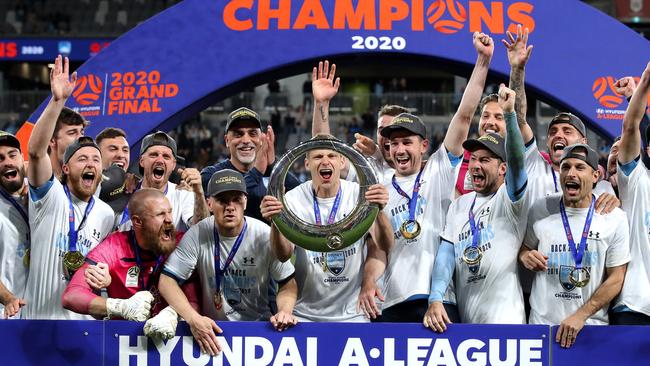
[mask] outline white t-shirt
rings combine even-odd
[[[0,196],[0,239],[0,281],[12,294],[18,298],[23,298],[24,294],[29,270],[27,254],[27,250],[31,246],[28,239],[29,233],[29,228],[28,224],[18,210],[4,197]],[[20,196],[13,196],[13,198],[23,209],[27,213],[27,208],[24,204]],[[4,306],[0,303],[0,315],[4,310]],[[19,318],[20,313],[15,316],[11,319]]]
[[[185,231],[192,225],[192,220],[194,212],[194,193],[192,192],[176,188],[176,184],[168,182],[167,190],[165,194],[172,207],[173,222],[176,227],[176,230]],[[116,215],[116,222],[119,231],[127,231],[132,228],[132,224],[130,218],[124,222],[124,212],[123,212]]]
[[[366,254],[365,239],[363,238],[353,244],[339,251],[324,253],[306,250],[296,245],[294,250],[295,256],[296,278],[298,286],[298,299],[293,314],[301,321],[358,322],[368,322],[362,313],[357,313],[356,307],[363,277],[363,265]],[[298,217],[308,223],[316,224],[313,202],[313,190],[312,181],[307,181],[288,192],[285,196],[287,207]],[[340,221],[356,207],[360,187],[357,183],[341,180],[341,198],[340,205],[335,217],[335,221]],[[321,215],[321,223],[326,224],[336,197],[329,198],[318,198],[319,208]]]
[[[630,250],[632,259],[628,265],[624,284],[616,306],[624,305],[633,310],[650,316],[650,204],[650,172],[641,161],[637,161],[629,176],[624,174],[619,166],[618,178],[619,192],[622,203],[622,208],[626,213],[630,221]]]
[[[22,311],[22,319],[73,319],[80,320],[94,319],[87,315],[82,315],[63,309],[61,302],[61,297],[68,282],[64,277],[63,268],[63,256],[69,249],[68,233],[69,229],[69,203],[63,185],[56,179],[46,183],[49,187],[41,187],[36,190],[46,189],[46,193],[42,192],[40,197],[30,186],[29,213],[31,233],[30,267],[25,296],[27,304]],[[112,229],[114,213],[110,207],[98,198],[94,199],[94,206],[85,221],[83,227],[79,229],[82,220],[88,203],[80,200],[71,193],[75,218],[75,226],[78,232],[77,250],[81,252],[84,256],[108,235]]]
[[[583,267],[590,271],[590,281],[584,288],[577,288],[569,281],[569,274],[575,263],[566,235],[560,212],[561,194],[556,194],[536,201],[530,209],[526,234],[524,242],[529,248],[537,250],[548,257],[548,271],[535,273],[530,299],[531,309],[529,324],[560,324],[562,320],[573,314],[589,300],[604,280],[606,275],[606,268],[620,266],[630,261],[629,242],[629,228],[626,213],[617,208],[607,215],[594,213],[582,262]],[[567,207],[566,212],[575,244],[579,245],[587,214],[588,208],[579,209]],[[606,305],[587,320],[585,324],[592,325],[608,324],[607,306]]]
[[[176,249],[170,256],[165,265],[165,270],[181,280],[187,280],[196,269],[201,283],[202,295],[201,309],[210,317],[217,320],[245,321],[268,320],[271,316],[269,305],[269,280],[282,281],[290,277],[295,271],[290,261],[281,264],[271,252],[270,237],[270,227],[261,221],[246,216],[247,228],[239,248],[221,280],[221,289],[223,296],[223,311],[218,312],[215,306],[214,297],[216,292],[215,269],[215,259],[214,218],[211,216],[202,220],[187,231]],[[220,262],[222,269],[237,238],[219,236]]]
[[[455,258],[455,291],[460,317],[463,323],[501,324],[525,324],[525,315],[522,291],[518,277],[517,264],[518,252],[525,233],[527,210],[530,204],[527,192],[514,204],[509,198],[505,184],[502,184],[494,195],[483,196],[473,192],[461,196],[451,204],[447,215],[446,226],[442,238],[454,244]],[[475,198],[474,211],[476,227],[480,230],[479,246],[483,255],[479,264],[470,266],[462,260],[465,248],[472,246],[473,237],[469,220],[469,210]]]
[[[400,231],[401,224],[409,219],[409,200],[401,195],[392,185],[392,179],[384,183],[389,192],[389,201],[383,212],[388,216],[391,223],[395,240],[395,244],[388,256],[388,263],[384,276],[384,293],[385,299],[384,308],[400,303],[415,295],[423,295],[425,299],[430,292],[430,284],[435,255],[438,249],[440,236],[444,228],[446,212],[450,204],[453,193],[455,180],[455,170],[449,159],[447,151],[443,144],[428,160],[421,175],[421,184],[416,209],[416,220],[420,223],[421,233],[414,239],[404,239]],[[405,177],[396,177],[397,182],[403,191],[411,197],[415,181],[418,173]],[[445,298],[446,302],[456,302],[450,290]]]

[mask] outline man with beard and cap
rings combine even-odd
[[[650,223],[648,219],[650,211],[650,171],[641,161],[641,154],[648,154],[640,151],[642,144],[639,126],[646,113],[647,103],[647,96],[650,91],[650,62],[643,73],[638,86],[631,99],[623,120],[622,133],[617,156],[618,164],[618,187],[623,209],[627,214],[630,221],[631,259],[621,293],[614,308],[610,319],[612,324],[627,325],[650,325],[650,299],[648,295],[650,291]]]
[[[598,154],[586,144],[575,144],[566,147],[560,160],[560,172],[559,181],[561,192],[538,200],[530,207],[524,244],[521,248],[519,259],[526,268],[536,272],[530,297],[531,312],[529,319],[530,324],[560,325],[555,337],[560,346],[567,348],[574,344],[577,336],[584,325],[605,325],[609,324],[607,311],[609,304],[620,292],[624,281],[627,264],[630,260],[629,226],[626,214],[618,207],[606,215],[596,212],[593,189],[598,179]]]
[[[114,213],[109,206],[93,196],[101,179],[101,153],[91,137],[81,137],[67,147],[63,156],[62,182],[54,177],[50,157],[47,152],[49,141],[55,127],[57,117],[74,88],[76,80],[76,72],[69,76],[69,61],[58,56],[50,75],[52,96],[45,109],[35,125],[29,140],[29,163],[27,171],[29,186],[29,213],[31,233],[30,267],[25,295],[28,305],[23,309],[22,318],[31,319],[90,319],[62,308],[60,298],[71,275],[83,265],[85,255],[111,232]]]
[[[275,258],[271,250],[275,239],[271,237],[269,226],[264,222],[244,215],[247,199],[245,179],[241,173],[230,169],[223,169],[213,174],[209,182],[207,191],[214,215],[199,222],[187,232],[176,250],[167,260],[160,282],[160,291],[167,301],[188,323],[202,351],[214,355],[220,351],[214,332],[221,333],[214,320],[227,320],[246,321],[269,320],[276,329],[282,330],[297,323],[292,313],[296,298],[296,283],[293,266],[290,261],[282,263]],[[202,316],[190,307],[186,298],[180,290],[179,283],[183,283],[196,271],[200,280],[202,291],[202,311],[208,316]],[[273,315],[269,308],[269,279],[276,280],[280,287],[277,296],[278,311]],[[162,320],[155,325],[161,327]]]
[[[1,239],[0,244],[0,291],[0,309],[3,313],[5,318],[15,316],[25,303],[23,299],[29,267],[30,229],[27,211],[27,198],[28,188],[25,178],[25,166],[19,142],[15,136],[0,130],[0,235]]]
[[[426,127],[418,117],[405,113],[394,118],[391,125],[384,128],[380,134],[390,139],[390,154],[395,166],[395,173],[390,182],[385,182],[389,192],[389,200],[385,210],[391,223],[395,242],[384,273],[384,293],[385,299],[380,320],[391,322],[421,322],[427,310],[433,264],[439,244],[439,238],[444,228],[445,214],[453,194],[456,165],[460,163],[463,151],[462,143],[467,137],[472,117],[480,99],[494,48],[493,40],[487,35],[476,32],[472,36],[477,55],[475,67],[458,110],[452,119],[442,145],[424,162],[424,155],[430,147]],[[454,296],[450,291],[445,300],[445,306],[453,321],[457,319]]]
[[[210,214],[204,197],[200,174],[196,168],[185,168],[181,174],[181,179],[193,192],[178,188],[176,184],[170,182],[169,178],[177,163],[177,146],[175,140],[162,131],[157,131],[144,137],[141,145],[140,168],[143,173],[142,181],[138,184],[137,189],[144,188],[150,188],[157,189],[164,193],[172,206],[173,222],[177,230],[184,231]],[[118,230],[127,231],[131,228],[130,215],[128,208],[117,216]]]
[[[439,332],[446,330],[446,324],[450,323],[442,303],[446,289],[454,275],[456,296],[461,322],[466,323],[499,324],[526,324],[523,297],[517,269],[517,257],[525,231],[525,221],[530,199],[526,192],[527,178],[524,166],[524,144],[516,121],[517,117],[514,111],[515,93],[501,84],[498,103],[503,112],[506,123],[506,139],[497,133],[489,132],[476,139],[464,141],[463,146],[470,153],[469,172],[472,177],[473,191],[456,199],[451,205],[447,214],[446,224],[436,256],[431,284],[430,304],[423,321],[425,326]]]
[[[268,177],[273,168],[275,161],[275,137],[272,127],[268,125],[266,134],[261,131],[262,125],[258,113],[246,107],[242,107],[233,111],[228,115],[224,137],[226,146],[231,156],[227,160],[204,168],[201,172],[202,183],[204,191],[207,191],[208,182],[214,173],[223,169],[230,169],[240,172],[245,178],[248,195],[248,204],[245,212],[246,216],[255,218],[259,220],[263,220],[259,209],[262,199],[266,194],[267,189],[264,182],[264,177]],[[286,177],[285,187],[287,191],[300,184],[299,180],[290,172]]]
[[[84,265],[76,272],[64,292],[62,298],[63,307],[80,314],[89,314],[96,318],[119,318],[136,321],[144,321],[149,318],[150,311],[155,315],[161,310],[163,305],[157,291],[157,282],[165,259],[175,248],[177,242],[182,235],[176,233],[172,220],[172,209],[168,200],[162,192],[154,189],[142,189],[133,194],[128,205],[133,227],[130,231],[114,232],[88,253]],[[84,272],[91,264],[102,262],[108,266],[110,281],[106,289],[108,298],[97,295],[84,277]],[[94,277],[90,280],[99,288],[103,279]]]

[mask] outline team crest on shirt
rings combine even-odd
[[[570,281],[569,277],[574,268],[573,266],[560,265],[559,270],[559,280],[562,287],[567,291],[572,291],[575,287],[575,285]]]
[[[140,273],[140,269],[137,265],[130,267],[127,271],[127,272],[125,280],[125,286],[128,287],[138,287],[138,282]]]
[[[330,272],[336,276],[340,275],[343,271],[345,267],[345,257],[343,252],[331,252],[326,254],[326,265]]]

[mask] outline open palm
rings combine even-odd
[[[76,71],[70,77],[69,73],[69,61],[67,57],[64,60],[60,54],[56,59],[54,67],[51,71],[50,75],[50,79],[52,95],[55,101],[64,100],[68,98],[72,94],[77,78]]]
[[[331,70],[329,67],[329,61],[319,62],[318,68],[314,67],[312,74],[312,91],[314,99],[318,102],[329,101],[337,94],[340,84],[340,78],[335,78],[336,65],[332,64]]]

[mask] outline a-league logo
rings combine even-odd
[[[436,0],[427,8],[427,19],[430,24],[433,25],[434,29],[444,34],[452,34],[457,32],[464,27],[465,22],[467,19],[467,12],[464,6],[458,0]],[[446,9],[452,19],[441,19],[445,13]]]
[[[88,74],[80,77],[77,81],[73,95],[77,103],[84,106],[90,105],[98,101],[102,91],[103,83],[101,79],[97,76],[92,74]]]
[[[616,81],[613,77],[609,76],[605,77],[600,77],[595,80],[592,87],[593,96],[603,107],[610,108],[616,108],[620,106],[624,99],[624,97],[616,92],[616,89],[614,85]]]

